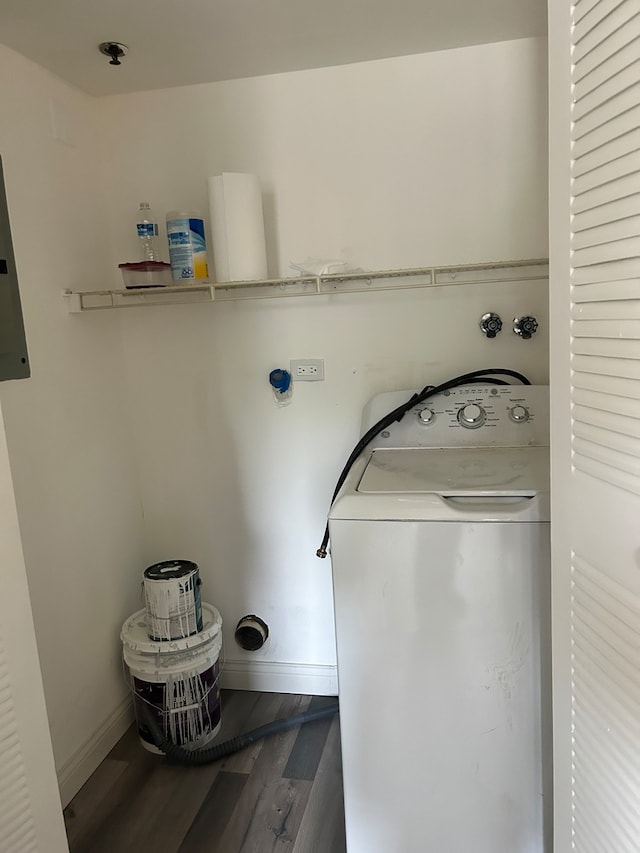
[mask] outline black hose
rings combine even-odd
[[[346,479],[351,468],[366,446],[383,430],[394,423],[401,420],[409,409],[434,395],[459,386],[480,380],[493,384],[510,384],[490,377],[506,375],[512,377],[527,385],[531,384],[530,380],[519,372],[504,368],[489,368],[470,372],[453,378],[437,386],[427,386],[404,403],[386,415],[369,429],[360,439],[349,456],[338,479],[331,501],[332,505]],[[329,526],[327,522],[320,548],[315,552],[319,558],[326,558],[329,540]]]
[[[149,729],[154,744],[167,756],[182,764],[198,766],[215,762],[245,748],[264,737],[284,731],[297,726],[334,715],[340,709],[337,701],[326,706],[306,711],[294,716],[273,721],[244,734],[235,737],[221,743],[195,750],[190,750],[175,744],[164,735],[146,704],[140,703],[144,710],[145,723]]]

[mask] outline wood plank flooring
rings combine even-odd
[[[133,725],[65,810],[65,820],[71,853],[277,853],[346,853],[341,769],[339,715],[268,737],[217,763],[201,767],[181,767],[141,748]],[[334,701],[330,698],[241,691],[223,691],[220,742],[274,720]]]

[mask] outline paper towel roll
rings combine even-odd
[[[260,182],[256,175],[242,173],[225,173],[208,178],[211,230],[216,278],[217,282],[267,279],[266,247]]]

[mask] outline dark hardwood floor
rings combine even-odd
[[[65,810],[65,820],[71,853],[279,853],[345,853],[339,721],[338,714],[331,719],[316,721],[265,739],[217,763],[201,767],[181,767],[146,751],[139,743],[134,725],[123,737]],[[222,729],[217,743],[276,719],[327,703],[331,699],[296,695],[234,691],[223,691]]]

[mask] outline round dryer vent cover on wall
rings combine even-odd
[[[247,615],[241,618],[236,628],[235,636],[236,641],[240,647],[248,651],[257,651],[264,645],[269,635],[269,630],[268,626],[260,617],[253,615]]]

